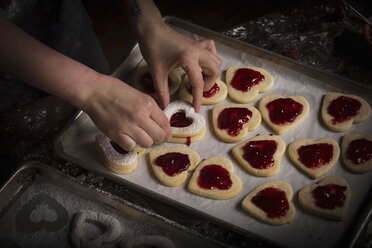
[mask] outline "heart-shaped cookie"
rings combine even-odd
[[[275,132],[279,134],[283,134],[291,130],[301,123],[307,117],[309,110],[309,106],[308,101],[304,97],[300,96],[292,96],[285,98],[279,95],[273,94],[262,97],[259,103],[259,110],[262,116],[265,121]]]
[[[372,135],[368,135],[352,133],[347,133],[349,134],[345,134],[342,140],[342,146],[341,144],[343,162],[346,167],[351,171],[355,173],[366,173],[372,170]]]
[[[370,106],[365,100],[360,97],[354,95],[339,93],[329,92],[324,97],[322,108],[322,117],[323,121],[327,127],[331,130],[336,132],[340,132],[345,131],[351,127],[353,123],[360,123],[366,120],[370,116],[371,110]]]
[[[311,213],[327,218],[335,220],[342,220],[346,216],[351,195],[350,187],[346,180],[340,177],[336,176],[328,176],[321,180],[319,183],[306,186],[301,189],[298,194],[299,203],[303,208]]]
[[[226,74],[226,82],[230,98],[239,103],[248,103],[254,101],[257,97],[259,92],[264,92],[270,89],[274,85],[274,80],[271,74],[262,68],[256,67],[236,66],[232,66],[227,69]]]
[[[322,138],[315,141],[308,139],[302,138],[294,141],[289,145],[288,150],[289,156],[292,161],[299,169],[303,171],[312,178],[318,178],[322,176],[328,172],[337,162],[340,154],[340,149],[338,143],[334,140],[330,138]]]
[[[155,175],[159,180],[162,184],[169,186],[177,186],[183,183],[187,179],[188,171],[193,171],[200,161],[200,157],[198,153],[191,149],[186,147],[170,147],[166,148],[162,148],[151,150],[149,153],[149,158],[151,167]]]
[[[245,138],[248,132],[254,130],[260,125],[261,121],[261,115],[257,109],[249,105],[245,104],[222,104],[214,107],[212,111],[212,118],[214,130],[217,137],[223,141],[228,142],[236,142],[240,141]]]
[[[270,135],[258,135],[243,142],[235,146],[232,150],[232,154],[243,167],[250,173],[257,176],[265,176],[263,177],[271,176],[278,172],[280,167],[280,162],[281,158],[285,152],[286,146],[285,142],[278,136]]]
[[[189,103],[181,100],[177,100],[170,103],[163,111],[164,113],[170,121],[170,123],[172,130],[172,137],[171,142],[180,143],[186,143],[188,138],[190,142],[192,142],[199,140],[204,136],[206,129],[205,120],[203,116],[195,112],[193,106]]]
[[[70,237],[72,244],[76,247],[100,247],[104,245],[111,244],[117,242],[122,235],[123,229],[121,223],[117,219],[110,215],[105,214],[101,212],[97,212],[88,210],[80,210],[74,217],[72,224],[72,228]]]
[[[220,156],[216,156],[208,158],[202,161],[195,170],[189,182],[188,186],[188,190],[193,193],[202,196],[214,199],[227,199],[235,197],[240,192],[242,188],[242,184],[240,179],[233,171],[233,165],[230,160],[224,157]]]
[[[97,152],[107,168],[111,171],[118,174],[128,174],[132,172],[136,169],[137,165],[137,159],[143,155],[146,151],[146,149],[139,147],[131,151],[126,151],[119,146],[119,145],[112,141],[106,136],[102,134],[98,134],[95,138],[95,144]]]
[[[291,222],[295,216],[295,208],[292,202],[293,192],[292,187],[287,183],[283,181],[278,180],[274,180],[265,183],[259,186],[248,194],[241,203],[241,207],[250,214],[259,220],[272,225],[280,225]]]

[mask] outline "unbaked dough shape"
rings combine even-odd
[[[371,109],[369,105],[364,99],[360,97],[355,95],[332,92],[329,92],[324,96],[321,113],[323,122],[331,131],[338,132],[342,132],[347,130],[351,127],[353,123],[357,124],[367,120],[370,115],[371,111]],[[332,121],[334,117],[329,114],[327,110],[331,102],[341,96],[343,96],[351,98],[358,100],[361,104],[361,106],[358,114],[350,119],[340,123],[334,124],[333,125]]]
[[[227,69],[226,74],[226,82],[228,90],[229,97],[236,102],[241,103],[248,103],[254,101],[257,97],[259,92],[260,93],[265,92],[269,90],[274,84],[274,78],[269,72],[262,68],[258,67],[236,66],[232,66]],[[264,77],[264,81],[263,81],[256,85],[252,87],[249,91],[245,92],[243,92],[232,87],[231,82],[236,72],[236,71],[241,68],[246,68],[254,70],[260,72]]]
[[[335,176],[327,176],[320,181],[316,184],[307,185],[300,190],[298,194],[298,198],[300,206],[307,211],[312,214],[326,218],[334,220],[341,221],[345,218],[348,210],[348,206],[351,198],[351,190],[349,185],[347,181],[341,177]],[[333,184],[347,187],[344,192],[345,196],[345,199],[343,207],[337,207],[334,209],[325,209],[318,207],[315,203],[315,199],[312,194],[312,192],[316,187],[321,186],[327,185],[328,184]]]
[[[233,198],[239,194],[242,188],[242,183],[239,177],[235,174],[232,162],[228,159],[222,156],[214,156],[204,160],[198,165],[193,174],[188,184],[188,190],[192,193],[205,197],[218,200],[227,199]],[[211,164],[218,165],[224,168],[229,171],[231,182],[232,180],[232,185],[229,189],[223,190],[216,188],[208,189],[204,189],[199,186],[197,182],[201,170],[206,166]]]
[[[249,193],[241,202],[241,207],[251,215],[257,219],[263,222],[273,225],[282,225],[290,222],[294,219],[296,211],[292,201],[293,195],[293,191],[291,186],[287,182],[279,180],[273,180],[262,184]],[[285,216],[278,218],[268,218],[267,213],[257,206],[251,201],[253,197],[257,195],[260,191],[272,187],[284,191],[289,204],[289,208]]]
[[[248,133],[248,131],[252,131],[258,128],[261,123],[261,115],[259,111],[254,107],[246,104],[221,104],[213,107],[212,112],[212,120],[214,132],[219,139],[225,142],[232,143],[238,142],[244,139]],[[245,124],[244,123],[243,128],[237,136],[231,136],[229,135],[227,130],[218,128],[218,120],[219,114],[226,108],[245,108],[252,112],[252,116],[249,121]]]
[[[279,171],[280,167],[280,161],[286,150],[286,145],[282,138],[278,136],[272,135],[259,135],[251,138],[242,142],[235,146],[232,150],[233,155],[240,165],[244,167],[248,172],[256,176],[264,177],[268,177],[274,175]],[[251,141],[259,141],[262,140],[272,140],[276,141],[277,149],[273,156],[274,161],[274,165],[266,169],[258,169],[252,166],[244,157],[244,152],[242,148]]]
[[[189,171],[193,171],[200,162],[200,158],[199,154],[195,151],[187,147],[168,147],[164,148],[154,149],[149,152],[149,157],[150,165],[154,174],[161,183],[167,186],[173,187],[178,186],[182,184],[186,181]],[[156,165],[155,161],[158,157],[168,153],[172,153],[173,152],[180,153],[188,155],[190,161],[190,165],[188,169],[174,176],[170,176],[164,172],[161,166]]]
[[[314,141],[310,139],[302,138],[294,141],[288,146],[288,154],[290,159],[299,169],[307,174],[310,178],[316,179],[322,176],[334,167],[338,160],[340,155],[340,149],[338,143],[334,139],[330,138],[321,138]],[[297,150],[302,146],[305,146],[315,144],[320,144],[325,143],[329,144],[333,146],[333,157],[329,163],[317,168],[310,168],[303,164],[300,160],[299,155]]]
[[[95,138],[95,146],[98,154],[101,159],[106,167],[112,172],[118,174],[128,174],[132,172],[136,169],[137,165],[137,159],[143,155],[146,151],[146,148],[137,147],[136,149],[129,151],[125,154],[121,154],[114,149],[110,143],[111,140],[106,136],[102,134],[98,134]]]
[[[369,160],[363,163],[357,165],[353,163],[350,159],[347,158],[347,150],[349,146],[350,142],[360,139],[366,139],[372,142],[372,135],[361,134],[353,133],[349,133],[345,134],[342,140],[341,146],[342,156],[343,163],[348,170],[354,173],[360,174],[365,173],[366,173],[372,170],[372,159]]]
[[[283,134],[293,129],[299,125],[299,124],[305,120],[309,112],[309,104],[307,100],[303,97],[301,96],[294,96],[284,97],[280,95],[274,94],[263,96],[259,102],[258,108],[264,121],[278,134]],[[296,117],[296,118],[293,122],[285,124],[286,125],[280,125],[276,124],[271,121],[269,116],[269,112],[266,106],[269,103],[275,100],[281,98],[291,98],[295,101],[301,104],[302,104],[303,108],[302,113]]]

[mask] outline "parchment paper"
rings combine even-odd
[[[371,186],[371,173],[360,175],[353,174],[347,171],[339,160],[335,166],[324,176],[333,175],[341,176],[349,182],[351,189],[351,200],[346,218],[341,222],[333,221],[314,216],[304,211],[297,202],[297,192],[304,186],[315,183],[320,180],[312,180],[293,165],[289,159],[287,153],[282,158],[279,172],[273,176],[266,178],[254,176],[245,171],[232,156],[231,149],[237,144],[228,144],[221,141],[214,135],[211,119],[211,110],[214,106],[202,106],[200,113],[207,119],[207,132],[202,140],[191,144],[191,148],[198,152],[202,159],[217,155],[221,155],[230,159],[234,165],[234,171],[242,180],[243,188],[239,195],[232,199],[226,200],[214,200],[195,195],[187,191],[187,183],[178,187],[168,187],[161,184],[152,173],[147,160],[147,154],[139,159],[136,171],[124,176],[116,175],[107,170],[96,153],[94,146],[94,137],[99,131],[89,119],[79,129],[71,144],[66,147],[64,152],[77,159],[87,167],[122,180],[130,182],[156,196],[160,195],[168,199],[215,218],[224,223],[228,223],[245,231],[251,232],[279,244],[290,247],[330,247],[335,246],[350,225],[357,214],[357,211]],[[280,136],[288,146],[291,142],[299,138],[308,138],[314,140],[325,137],[333,138],[341,145],[342,136],[348,132],[372,134],[372,117],[360,124],[354,124],[347,132],[335,133],[325,127],[320,117],[320,112],[323,96],[327,92],[342,92],[343,90],[330,85],[271,62],[245,54],[232,48],[216,43],[217,51],[222,61],[222,71],[231,66],[241,66],[239,65],[262,67],[273,75],[275,83],[272,89],[258,97],[251,105],[256,107],[262,96],[269,94],[278,94],[285,97],[297,95],[301,95],[307,99],[310,105],[310,111],[305,121],[291,131]],[[292,186],[294,194],[294,202],[296,209],[296,215],[292,223],[279,226],[272,226],[258,221],[242,210],[240,204],[243,198],[256,187],[270,180],[284,180]],[[246,139],[259,134],[275,133],[263,121],[257,130],[248,133]],[[162,147],[183,146],[183,144],[166,143],[159,145],[155,145],[149,149]],[[231,99],[227,98],[223,103],[232,103]],[[84,113],[78,118],[88,118]],[[225,80],[223,72],[220,79]],[[365,100],[372,104],[371,98]],[[200,39],[200,37],[192,35],[195,39]],[[359,89],[350,93],[357,93]]]

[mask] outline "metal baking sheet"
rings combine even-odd
[[[341,222],[332,221],[311,215],[302,210],[297,201],[297,191],[306,185],[319,182],[311,179],[297,169],[290,161],[287,154],[282,158],[280,171],[276,175],[266,178],[256,177],[246,172],[234,159],[231,154],[231,149],[237,144],[227,144],[218,140],[213,133],[210,120],[212,106],[202,106],[200,113],[206,117],[208,127],[205,137],[200,141],[191,144],[191,148],[198,152],[202,159],[217,155],[221,155],[230,159],[234,164],[234,171],[242,179],[243,189],[237,197],[227,200],[214,200],[191,194],[187,190],[186,184],[175,188],[163,186],[154,176],[149,166],[145,155],[139,159],[137,170],[129,175],[117,175],[107,170],[96,153],[94,147],[94,137],[99,131],[85,113],[80,112],[62,132],[55,145],[55,150],[60,156],[118,182],[125,184],[161,199],[169,203],[204,215],[219,222],[235,231],[248,235],[253,234],[277,244],[290,247],[332,247],[341,242],[352,246],[371,211],[370,205],[366,210],[364,207],[372,182],[370,173],[362,175],[356,175],[346,171],[339,159],[335,167],[325,175],[336,175],[345,178],[351,186],[352,196],[347,217]],[[305,122],[293,130],[281,136],[288,146],[294,140],[300,138],[309,138],[313,140],[324,137],[333,138],[340,143],[342,137],[346,132],[336,133],[329,131],[323,124],[319,114],[323,97],[326,92],[342,92],[354,94],[361,96],[372,106],[372,88],[307,66],[297,64],[284,57],[229,38],[214,32],[174,18],[167,18],[168,23],[176,28],[180,32],[196,39],[210,38],[215,40],[218,55],[222,60],[222,70],[234,65],[258,66],[266,69],[272,74],[275,80],[275,86],[264,94],[260,94],[256,100],[250,104],[257,107],[257,103],[262,96],[268,94],[279,94],[283,96],[302,95],[309,101],[311,109]],[[269,180],[284,180],[292,186],[294,193],[294,201],[296,209],[296,216],[292,223],[281,226],[271,226],[260,222],[250,216],[240,208],[240,203],[245,196],[256,187]],[[137,67],[144,63],[137,46],[113,75],[129,83],[132,82],[133,73]],[[347,132],[372,133],[372,117],[359,125],[354,125]],[[247,139],[258,134],[268,134],[273,132],[263,121],[259,128],[249,133]],[[174,146],[179,144],[164,143],[159,145],[155,145],[149,149]],[[356,218],[360,218],[357,226],[353,225]],[[360,209],[364,209],[366,214],[360,215]],[[223,103],[233,102],[228,98]],[[224,74],[220,77],[224,82]]]

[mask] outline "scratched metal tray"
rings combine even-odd
[[[236,219],[220,218],[224,214],[209,212],[208,205],[204,209],[199,209],[199,205],[221,204],[220,209],[226,209],[231,206],[224,205],[226,201],[215,202],[208,199],[200,199],[196,197],[184,198],[172,195],[172,189],[165,188],[160,191],[155,190],[158,185],[145,186],[142,181],[153,181],[159,184],[153,176],[142,177],[143,170],[148,170],[146,159],[140,160],[136,172],[126,176],[118,176],[106,170],[95,154],[92,138],[97,132],[88,116],[83,112],[79,112],[64,129],[56,140],[54,149],[56,154],[87,169],[103,175],[112,180],[159,199],[171,205],[203,216],[222,224],[226,228],[234,232],[245,235],[249,238],[258,236],[262,239],[277,245],[287,246],[284,237],[281,242],[273,239],[271,235],[282,235],[281,231],[290,226],[296,229],[304,229],[323,221],[316,217],[309,218],[309,222],[300,226],[296,226],[296,222],[281,228],[262,225],[261,233],[250,228],[254,226],[259,226],[263,224],[254,221],[242,228],[235,223]],[[272,64],[318,81],[325,85],[333,87],[339,91],[357,94],[365,99],[372,105],[372,88],[366,85],[325,72],[309,66],[299,64],[285,57],[253,46],[173,17],[169,17],[165,20],[175,28],[192,34],[211,39],[223,46],[234,49],[237,53],[255,57]],[[372,210],[372,200],[369,196],[372,188],[370,174],[362,176],[364,180],[363,197],[353,198],[353,216],[348,216],[348,225],[339,231],[339,237],[336,243],[346,247],[353,247],[370,217]],[[144,62],[138,46],[136,45],[127,57],[112,75],[128,82],[132,81],[133,73],[138,66]],[[308,184],[317,182],[319,180],[310,180],[297,171],[291,184],[297,187],[294,192],[296,193],[300,186],[304,186]],[[306,237],[305,243],[312,246],[327,247],[326,240],[321,243],[325,236]],[[248,191],[239,195],[234,201],[232,211],[240,212],[238,204]],[[257,187],[262,180],[282,179],[283,173],[271,178],[261,179],[250,177],[251,181],[255,181]],[[346,173],[343,169],[338,168],[335,173],[342,176]],[[295,200],[299,215],[308,215],[302,211]],[[327,229],[338,227],[333,221],[328,227],[326,222]],[[181,195],[186,194],[185,188],[181,186]],[[372,127],[367,127],[363,126],[368,132],[372,132]],[[284,235],[297,236],[288,231]],[[251,221],[248,216],[242,215],[247,221]],[[285,166],[290,166],[287,158],[282,158],[287,161]],[[358,176],[351,176],[355,182]],[[239,166],[235,165],[235,170],[240,170]],[[76,146],[77,138],[80,143]],[[296,246],[295,243],[289,246]],[[239,171],[236,173],[245,173]]]

